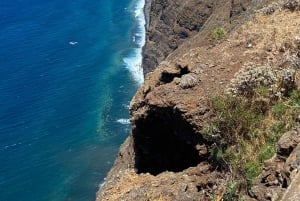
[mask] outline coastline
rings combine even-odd
[[[133,48],[131,53],[123,57],[122,59],[126,67],[129,71],[133,79],[137,85],[137,90],[143,85],[144,81],[143,64],[142,64],[144,53],[144,49],[146,41],[146,35],[147,27],[149,27],[150,18],[151,4],[151,0],[140,0],[135,2],[134,6],[131,11],[133,11],[136,22],[137,23],[135,27],[137,31],[132,35],[133,39],[132,42],[137,46]],[[99,183],[97,192],[96,193],[96,200],[98,199],[98,195],[102,188],[105,186],[107,178],[111,173],[111,172],[115,172],[113,167],[111,167],[105,176],[103,180]],[[121,118],[116,120],[116,122],[125,125],[130,125],[130,119]],[[118,152],[121,151],[123,146],[128,146],[129,136],[119,145]],[[118,156],[112,159],[114,161],[118,160]]]
[[[146,33],[150,25],[150,18],[151,6],[152,0],[142,0],[143,4],[142,12],[144,20],[144,24],[140,24],[144,29],[142,42],[140,44],[140,50],[141,50],[140,54],[141,58],[140,65],[140,71],[141,69],[143,75],[143,79],[139,76],[140,72],[138,68],[133,70],[130,70],[136,78],[135,79],[141,87],[142,83],[143,85],[145,75],[144,72],[143,62],[144,54],[144,49],[146,45]],[[110,173],[115,171],[113,167],[112,167],[104,179],[99,185],[99,189],[96,193],[96,200],[98,200],[98,195],[104,185],[105,185],[107,177]],[[130,141],[129,136],[128,136],[120,146],[119,149],[120,152],[122,149],[122,147],[127,147]],[[127,65],[131,65],[135,67],[139,67],[138,60],[135,64],[133,61],[133,63],[126,61],[126,57],[122,59]],[[113,160],[118,160],[118,156]],[[139,17],[137,13],[135,18]],[[137,53],[136,51],[136,55],[139,55],[138,51]]]
[[[150,24],[150,16],[151,6],[152,0],[145,0],[144,11],[145,20],[146,22],[145,26],[146,32],[149,28]]]
[[[144,59],[146,46],[147,40],[147,31],[149,30],[150,24],[150,14],[151,10],[152,0],[144,0],[145,2],[143,12],[144,13],[145,25],[144,24],[145,28],[145,40],[144,44],[142,48],[142,58],[141,67],[143,71],[143,76],[145,77],[148,71],[146,67],[144,65]]]
[[[135,45],[135,46],[129,54],[124,57],[123,56],[123,61],[126,66],[131,73],[133,78],[136,82],[138,86],[142,85],[144,81],[144,71],[142,63],[143,63],[143,49],[145,45],[146,39],[146,28],[145,5],[146,1],[144,0],[137,0],[139,1],[134,1],[134,5],[133,9],[134,15],[136,22],[135,32],[132,36],[132,41]]]

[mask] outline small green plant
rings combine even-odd
[[[214,29],[211,33],[209,39],[211,42],[214,42],[219,40],[224,36],[226,32],[225,32],[224,28],[220,27],[218,27]]]
[[[238,193],[238,184],[235,182],[232,183],[227,186],[227,188],[225,194],[223,196],[222,200],[225,201],[230,201],[237,200],[239,198]]]
[[[288,130],[285,128],[285,123],[280,121],[279,122],[275,122],[271,127],[271,131],[274,132],[275,135],[273,136],[276,137],[273,141],[276,141],[278,137],[279,136]],[[271,139],[271,136],[270,137]]]
[[[300,96],[299,91],[294,89],[294,90],[291,91],[289,95],[290,99],[295,107],[300,107]]]
[[[275,153],[275,148],[273,140],[271,140],[265,144],[261,149],[259,153],[258,160],[259,158],[259,162],[263,163],[266,160],[271,158]]]
[[[212,162],[216,167],[221,166],[218,168],[223,167],[224,167],[226,163],[225,162],[224,153],[222,148],[217,146],[216,146],[210,150],[210,159]]]
[[[262,170],[262,165],[255,161],[254,162],[250,162],[246,163],[245,168],[245,173],[247,181],[250,185],[251,185],[256,177],[260,174]]]
[[[287,106],[282,102],[278,102],[278,103],[274,105],[272,109],[272,114],[273,112],[274,117],[278,119],[279,118],[281,118],[287,108]]]

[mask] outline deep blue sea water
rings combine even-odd
[[[0,0],[0,201],[90,201],[95,199],[95,194],[112,164],[119,147],[129,133],[128,115],[128,105],[138,86],[144,80],[140,69],[141,55],[141,47],[144,42],[143,17],[142,10],[143,4],[142,0],[51,0]]]

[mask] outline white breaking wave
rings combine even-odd
[[[106,176],[103,181],[103,182],[98,185],[99,189],[100,189],[105,185],[106,181]]]
[[[137,22],[137,31],[133,37],[133,41],[136,46],[131,54],[123,59],[124,62],[131,73],[133,77],[138,83],[138,84],[142,84],[144,82],[144,78],[142,66],[142,49],[145,44],[145,36],[146,32],[145,28],[146,22],[144,13],[143,8],[144,10],[145,0],[139,0],[134,7],[134,17],[136,18]]]
[[[123,58],[123,60],[127,67],[131,73],[134,79],[135,80],[136,80],[138,84],[142,84],[144,81],[143,71],[142,66],[142,49],[135,48],[130,56]]]
[[[136,5],[135,8],[135,18],[136,18],[138,23],[137,30],[137,31],[135,35],[135,39],[138,38],[139,38],[137,45],[138,45],[141,50],[145,44],[146,38],[146,28],[145,30],[146,21],[144,13],[145,0],[139,0]],[[142,59],[142,55],[140,55],[141,57]]]
[[[130,124],[130,119],[118,119],[117,122],[121,124],[126,125]]]

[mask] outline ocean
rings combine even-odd
[[[0,0],[0,162],[0,201],[93,201],[97,190],[104,181],[107,173],[112,166],[120,145],[128,135],[130,131],[128,106],[132,97],[143,80],[143,74],[141,68],[141,54],[145,39],[143,8],[144,0],[63,0],[54,0],[50,1],[40,0]]]

